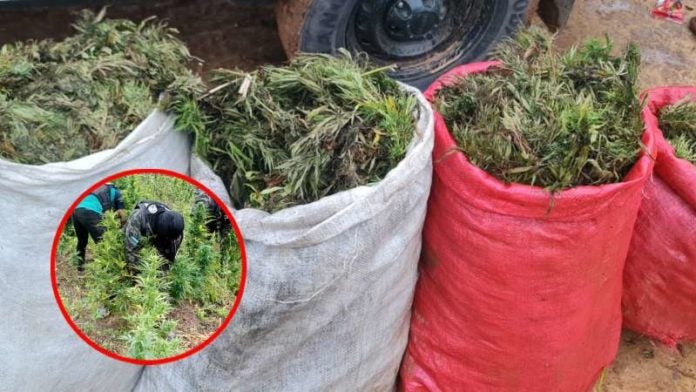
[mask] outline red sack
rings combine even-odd
[[[658,129],[656,133],[656,143],[658,154],[653,178],[646,184],[644,200],[640,210],[626,264],[624,276],[624,292],[622,301],[625,326],[640,333],[650,336],[672,346],[681,341],[696,341],[696,166],[675,156],[673,148]],[[647,127],[656,129],[658,125],[657,115],[662,107],[674,104],[688,96],[696,100],[696,88],[674,87],[648,90],[648,106],[644,112],[643,118]]]
[[[612,361],[618,349],[621,326],[621,276],[644,185],[652,170],[653,160],[644,153],[622,183],[599,186],[582,186],[556,194],[552,209],[549,193],[540,188],[518,184],[506,184],[468,162],[464,154],[458,151],[442,117],[436,113],[433,183],[424,231],[424,244],[411,322],[410,340],[400,373],[401,389],[408,391],[584,391],[591,387],[602,369]],[[434,83],[425,94],[430,101],[442,85],[469,73],[482,72],[498,63],[475,63],[457,68]],[[642,138],[644,144],[653,152],[653,133],[649,129]]]

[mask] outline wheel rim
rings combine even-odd
[[[485,0],[358,0],[354,6],[345,33],[345,46],[353,52],[366,52],[376,63],[397,64],[396,76],[403,80],[419,79],[457,63],[483,40],[495,15],[495,1]],[[423,63],[429,64],[429,69],[423,69]]]

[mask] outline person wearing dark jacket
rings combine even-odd
[[[231,229],[231,224],[223,209],[218,205],[212,197],[205,192],[197,188],[196,190],[193,209],[200,205],[205,207],[209,219],[206,223],[206,228],[209,233],[213,233],[217,232],[218,234],[223,235]]]
[[[101,224],[104,213],[109,210],[114,211],[123,219],[125,217],[124,204],[121,197],[121,192],[111,183],[107,183],[88,195],[81,201],[73,212],[72,217],[72,221],[78,241],[77,244],[77,250],[79,258],[78,265],[78,270],[83,271],[86,254],[86,248],[90,236],[95,243],[100,242],[105,229]]]
[[[166,269],[173,262],[183,239],[184,223],[183,216],[162,203],[153,201],[140,201],[130,215],[124,228],[125,234],[126,261],[129,269],[134,270],[138,262],[140,249],[148,242],[157,249],[160,255],[167,260]]]

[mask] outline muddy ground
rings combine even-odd
[[[152,15],[167,18],[173,26],[177,27],[194,55],[206,59],[205,71],[222,66],[250,69],[260,64],[281,63],[286,59],[277,34],[272,5],[242,5],[223,0],[204,0],[196,1],[168,0],[155,2],[147,1],[148,6],[136,5],[112,7],[108,15],[114,17],[126,17],[138,19]],[[608,34],[620,47],[630,40],[640,43],[644,60],[641,79],[642,88],[670,84],[681,85],[696,85],[696,37],[690,34],[686,26],[649,17],[649,9],[655,0],[578,0],[567,27],[559,33],[559,42],[564,48],[586,37]],[[672,351],[630,332],[624,332],[618,357],[595,389],[610,392],[656,392],[661,391],[696,392],[696,345],[685,345],[679,350]],[[0,11],[0,44],[17,39],[59,37],[69,34],[70,9],[49,9],[36,11]],[[696,0],[685,0],[687,17],[696,16]]]

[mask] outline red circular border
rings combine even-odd
[[[57,229],[53,241],[51,253],[50,274],[53,292],[61,312],[68,323],[80,338],[96,350],[109,357],[128,363],[140,365],[158,365],[173,362],[191,356],[204,348],[217,338],[230,323],[240,304],[244,292],[247,274],[247,255],[242,235],[238,225],[230,211],[222,200],[208,188],[194,179],[180,173],[163,169],[134,169],[120,172],[102,179],[82,193],[71,205],[62,219]],[[99,187],[107,183],[120,178],[137,174],[159,174],[177,178],[185,181],[209,194],[218,205],[222,207],[224,213],[228,216],[238,240],[241,256],[242,268],[239,287],[234,304],[228,315],[218,329],[204,341],[195,347],[178,355],[161,359],[143,360],[125,357],[105,349],[87,337],[73,321],[66,309],[59,294],[56,277],[56,258],[58,246],[62,232],[70,216],[81,200]]]

